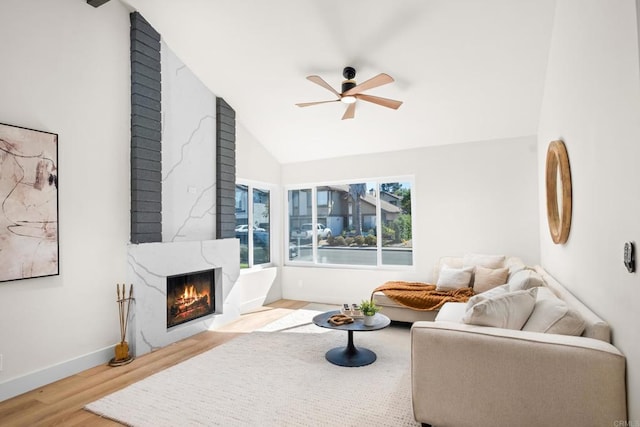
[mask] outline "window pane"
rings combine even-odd
[[[288,190],[289,222],[289,230],[290,234],[289,239],[288,260],[313,261],[312,238],[313,233],[312,226],[312,189],[302,189],[300,190]]]
[[[270,262],[270,195],[268,190],[253,189],[253,219],[254,227],[252,227],[253,241],[253,265],[268,263]]]
[[[412,265],[412,230],[411,207],[411,185],[407,182],[392,182],[381,184],[379,189],[382,235],[382,263],[386,265]]]
[[[354,184],[337,185],[320,188],[327,189],[327,208],[318,207],[318,264],[377,265],[376,231],[375,218],[376,208],[375,183],[356,183]]]
[[[288,259],[323,264],[373,266],[386,265],[409,266],[413,264],[411,217],[411,182],[391,182],[386,181],[321,185],[311,189],[288,190],[289,240]],[[312,200],[314,189],[316,197]]]
[[[245,185],[236,185],[235,196],[236,227],[235,232],[235,236],[240,240],[240,267],[245,268],[249,267],[248,250],[248,187]]]
[[[324,190],[318,189],[317,192],[317,203],[318,207],[324,207],[328,206],[328,196],[329,192],[328,190]]]

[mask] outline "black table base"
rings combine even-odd
[[[365,348],[356,348],[353,342],[353,331],[349,330],[348,333],[348,343],[347,347],[340,347],[329,350],[326,354],[326,359],[335,365],[347,367],[357,367],[369,365],[375,361],[377,357],[373,351]]]
[[[348,334],[348,342],[346,347],[340,347],[334,348],[326,353],[326,359],[331,363],[339,366],[348,367],[358,367],[368,365],[376,361],[377,357],[373,351],[365,348],[357,348],[354,344],[354,332],[376,331],[386,328],[391,322],[389,318],[381,314],[376,314],[371,325],[365,325],[363,318],[357,318],[351,323],[336,325],[329,322],[331,316],[341,313],[339,309],[319,314],[313,317],[312,321],[317,326],[334,330],[346,331]]]

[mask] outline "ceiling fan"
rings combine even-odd
[[[342,91],[340,94],[324,80],[320,76],[314,75],[308,76],[307,79],[327,89],[337,96],[338,99],[327,101],[323,101],[295,104],[300,107],[304,107],[326,103],[339,101],[347,105],[346,110],[341,120],[354,118],[356,102],[358,99],[380,105],[389,108],[398,109],[402,103],[401,101],[363,94],[363,91],[384,85],[395,81],[392,77],[384,73],[379,74],[372,78],[360,84],[356,84],[355,80],[356,70],[352,67],[348,66],[343,69],[343,75],[346,80],[342,82]]]

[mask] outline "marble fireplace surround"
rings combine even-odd
[[[127,283],[133,284],[134,302],[131,309],[128,338],[132,354],[138,356],[145,354],[203,331],[214,329],[238,317],[240,312],[235,305],[227,303],[229,295],[239,278],[240,270],[238,260],[239,242],[236,238],[183,242],[165,242],[134,244],[129,245],[128,252]],[[166,282],[168,276],[193,272],[214,268],[216,313],[167,329]]]

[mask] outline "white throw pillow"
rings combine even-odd
[[[529,318],[521,330],[527,331],[549,333],[567,335],[580,336],[585,329],[586,323],[584,319],[576,311],[571,309],[565,302],[550,293],[539,297]],[[546,290],[543,286],[539,291]],[[544,294],[540,291],[539,294]]]
[[[474,266],[479,266],[487,268],[503,268],[506,257],[503,255],[496,255],[474,254],[467,254],[463,256],[463,264],[465,267]]]
[[[543,286],[544,282],[541,275],[535,271],[527,269],[516,272],[510,276],[507,283],[509,284],[512,291],[523,290],[527,290],[536,287]]]
[[[511,292],[508,283],[500,286],[495,287],[485,292],[478,294],[476,294],[469,299],[466,304],[466,310],[468,310],[474,305],[478,303],[497,296]]]
[[[516,262],[508,266],[509,270],[509,276],[513,275],[517,272],[527,269],[527,266],[521,262]]]
[[[462,317],[464,316],[465,312],[466,303],[454,302],[446,302],[439,310],[437,315],[435,319],[437,321],[446,321],[458,323],[462,323]]]
[[[540,286],[539,285],[537,294],[536,299],[537,302],[543,299],[558,299],[558,298],[553,292],[551,289],[545,286]]]
[[[477,266],[474,272],[474,281],[473,287],[475,293],[482,293],[500,285],[506,284],[509,273],[509,267],[493,269]]]
[[[452,268],[446,265],[443,265],[436,284],[436,290],[441,291],[451,290],[468,287],[470,286],[471,279],[474,267],[458,268]]]
[[[526,322],[534,308],[536,301],[537,287],[526,291],[517,291],[495,296],[495,297],[482,301],[474,305],[467,311],[462,319],[464,323],[478,325],[520,330]]]

